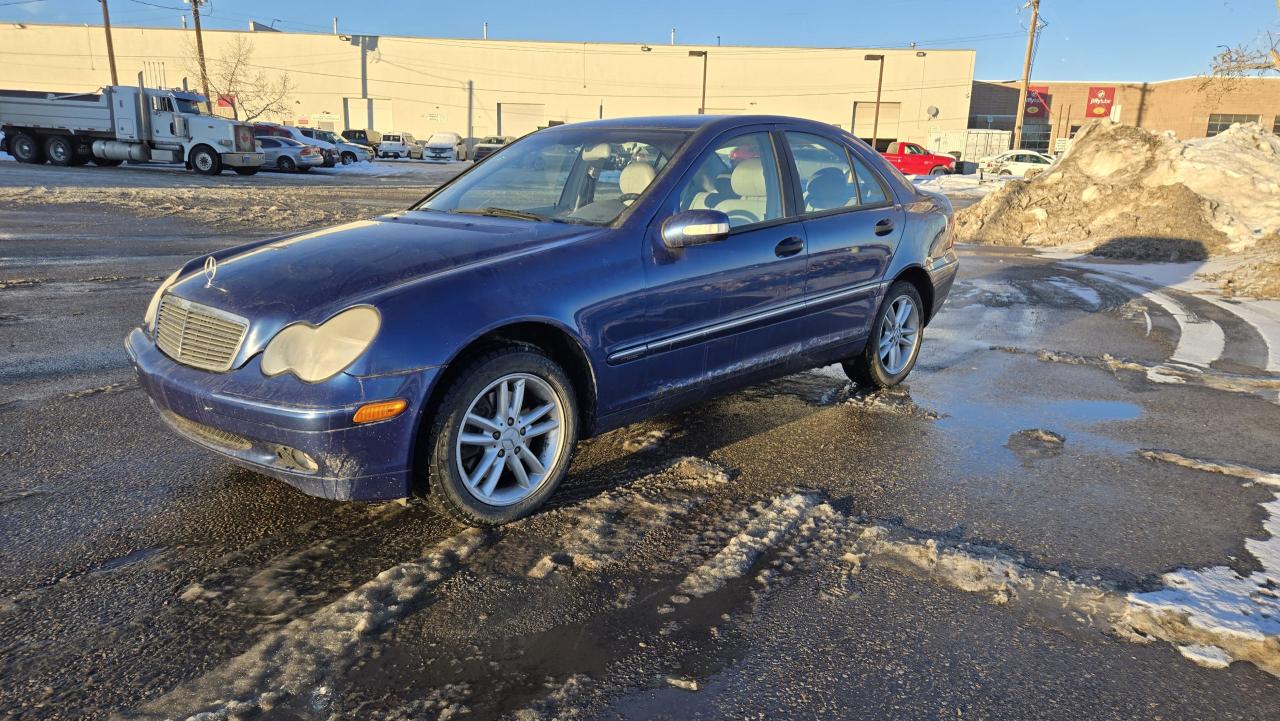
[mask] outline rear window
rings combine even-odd
[[[386,142],[401,142],[401,138],[400,135],[392,134],[382,135],[382,140]]]

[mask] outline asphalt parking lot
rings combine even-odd
[[[466,165],[414,166],[384,174],[204,178],[166,169],[28,168],[4,161],[0,171],[0,719],[329,718],[393,719],[484,718],[1269,719],[1280,717],[1280,526],[1280,342],[1253,309],[1153,285],[1118,264],[1075,262],[1012,249],[966,248],[953,298],[927,331],[919,365],[903,389],[862,395],[831,368],[785,378],[587,441],[548,510],[499,530],[465,530],[419,503],[343,504],[315,499],[217,458],[169,434],[132,378],[122,344],[158,282],[182,260],[250,238],[402,208]]]

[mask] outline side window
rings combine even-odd
[[[260,137],[256,140],[265,148],[272,148],[279,147],[279,143],[273,139],[265,137]]]
[[[679,210],[700,209],[720,210],[728,216],[731,227],[739,227],[783,217],[781,188],[776,157],[769,132],[753,132],[721,141],[707,152],[679,191]]]
[[[861,204],[866,205],[888,202],[888,194],[882,182],[863,162],[855,157],[854,162],[855,173]]]
[[[852,181],[854,174],[845,148],[836,142],[811,134],[787,131],[786,136],[796,167],[801,186],[804,212],[815,212],[859,205],[859,197],[856,185]]]

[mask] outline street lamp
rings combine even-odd
[[[875,151],[878,138],[878,122],[880,111],[885,56],[882,54],[867,54],[863,59],[867,61],[878,61],[879,67],[873,126],[873,134],[871,146]]]
[[[701,57],[703,61],[702,91],[701,102],[699,110],[699,114],[705,114],[706,93],[707,79],[707,66],[708,52],[704,50],[695,50],[688,53],[690,57]]]

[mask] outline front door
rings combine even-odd
[[[734,132],[714,142],[676,187],[648,230],[646,249],[646,325],[648,332],[638,393],[648,397],[636,400],[687,399],[713,387],[714,382],[789,360],[785,352],[802,338],[804,283],[806,271],[805,231],[795,216],[777,138],[766,127]],[[661,222],[671,215],[688,209],[713,209],[727,213],[731,233],[724,241],[670,251],[660,241]]]

